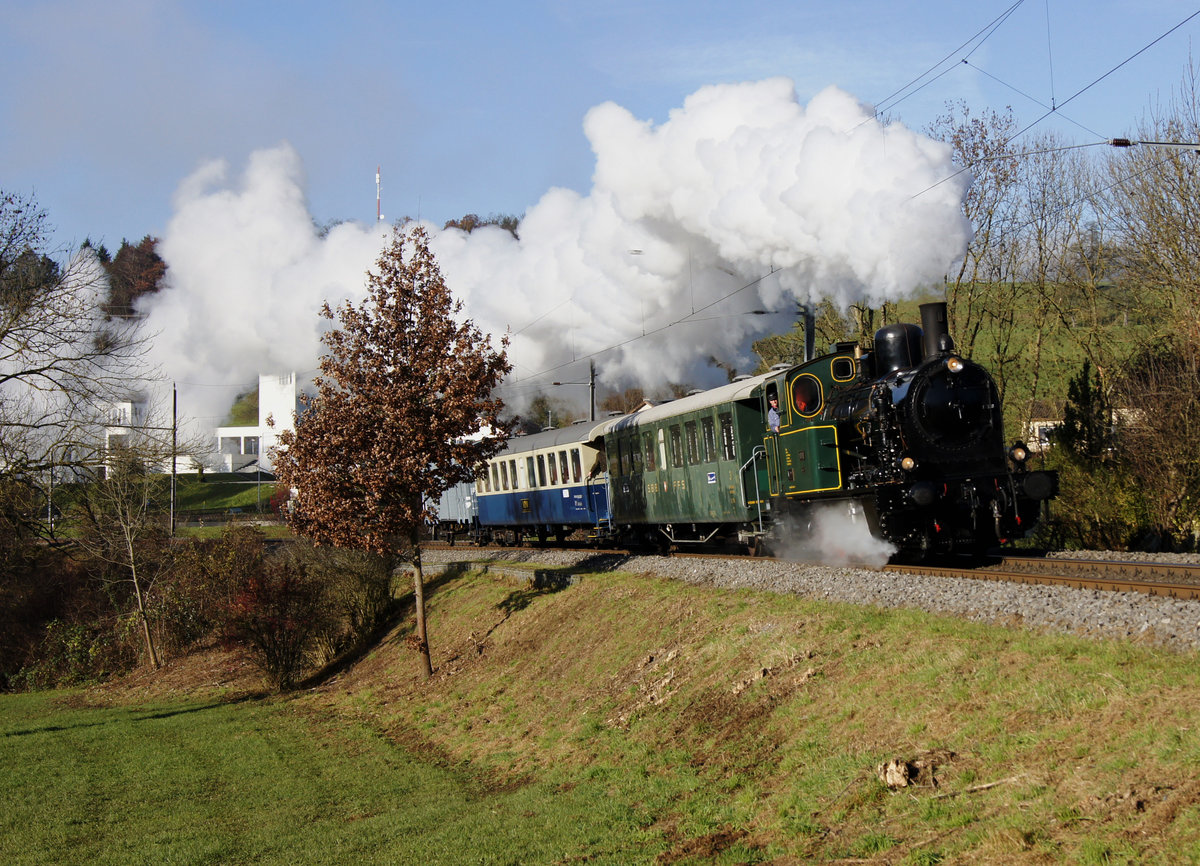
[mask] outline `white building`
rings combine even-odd
[[[171,465],[172,432],[169,418],[155,426],[157,419],[151,417],[149,402],[145,394],[133,394],[122,400],[114,400],[102,405],[100,421],[103,425],[104,451],[107,455],[115,446],[128,445],[141,449],[150,461],[148,467],[155,471],[170,473]],[[176,472],[185,473],[196,472],[203,463],[199,456],[179,451],[175,457]]]
[[[218,457],[218,471],[239,471],[259,467],[265,471],[271,471],[270,449],[276,446],[281,431],[294,429],[294,415],[300,408],[295,372],[282,375],[260,375],[258,389],[258,424],[254,426],[220,427],[216,430]],[[268,418],[275,420],[273,428],[268,425]]]

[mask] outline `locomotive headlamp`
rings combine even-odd
[[[911,471],[915,469],[917,465],[917,461],[911,456],[904,456],[900,461],[900,467],[906,471]]]
[[[1024,464],[1029,459],[1029,453],[1024,443],[1016,442],[1010,449],[1009,455],[1013,462],[1018,465]]]
[[[966,367],[962,359],[956,356],[950,356],[946,361],[946,368],[952,373],[959,373]]]

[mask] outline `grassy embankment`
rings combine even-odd
[[[178,660],[166,674],[144,675],[114,689],[0,697],[0,859],[7,863],[162,862],[596,863],[773,861],[1178,863],[1200,861],[1200,677],[1195,658],[1125,643],[1046,635],[940,617],[748,592],[719,591],[619,573],[591,576],[561,591],[536,591],[471,573],[439,580],[429,602],[436,675],[423,683],[405,643],[407,620],[354,666],[294,696],[267,698],[212,685],[223,677],[207,666],[178,692],[195,660]],[[896,757],[908,763],[921,784],[891,791],[877,778],[877,767]]]

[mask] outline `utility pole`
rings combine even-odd
[[[586,382],[571,382],[555,381],[550,384],[555,386],[570,385],[580,385],[587,384],[589,387],[589,417],[591,421],[596,421],[596,387],[595,366],[594,361],[589,361],[589,380]]]
[[[177,384],[173,382],[172,442],[171,455],[170,511],[170,535],[174,538],[176,529],[176,497],[177,463],[177,434],[178,426],[177,403]]]

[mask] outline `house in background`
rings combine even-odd
[[[282,431],[294,429],[294,415],[300,408],[295,372],[279,375],[260,375],[258,389],[258,424],[254,426],[233,426],[217,428],[217,471],[233,472],[260,469],[264,471],[271,471],[270,449],[275,446]],[[267,418],[272,418],[275,424],[273,428],[268,425]]]

